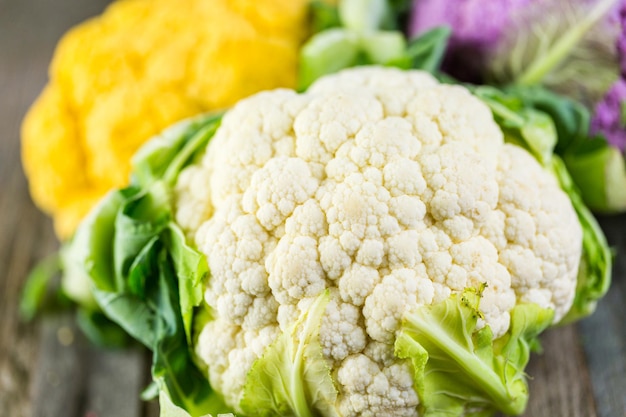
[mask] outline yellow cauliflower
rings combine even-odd
[[[298,49],[306,34],[307,0],[119,0],[98,17],[90,20],[69,31],[59,43],[50,70],[50,81],[26,116],[22,129],[23,162],[34,201],[45,211],[53,215],[57,234],[63,239],[69,237],[88,210],[109,190],[127,184],[130,171],[129,159],[143,142],[176,120],[201,112],[228,107],[243,97],[260,90],[295,86]]]

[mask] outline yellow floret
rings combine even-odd
[[[202,112],[228,107],[243,97],[264,89],[295,86],[298,49],[306,34],[307,0],[119,0],[98,17],[81,24],[67,33],[58,45],[50,70],[50,82],[27,114],[22,129],[23,161],[34,202],[53,216],[57,233],[63,239],[69,237],[88,210],[110,189],[123,186],[128,182],[131,156],[143,142],[177,120]]]

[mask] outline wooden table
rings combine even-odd
[[[17,305],[24,279],[34,263],[58,248],[50,221],[32,205],[20,163],[19,128],[23,114],[46,82],[46,69],[56,43],[63,32],[72,25],[101,11],[107,5],[107,0],[0,0],[0,415],[10,417],[80,417],[122,417],[157,416],[158,410],[154,403],[141,403],[138,394],[148,381],[148,358],[142,350],[102,351],[86,344],[69,316],[50,317],[34,325],[21,323],[17,315]],[[543,336],[544,354],[533,358],[529,367],[531,398],[526,417],[626,417],[626,216],[600,219],[618,253],[612,289],[593,316],[577,324],[551,330]]]

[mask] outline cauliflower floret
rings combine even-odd
[[[326,357],[334,359],[336,361],[341,361],[351,354],[363,351],[367,341],[367,337],[364,326],[362,324],[362,316],[359,308],[349,303],[343,302],[337,296],[335,291],[335,295],[327,307],[326,312],[322,324],[322,331],[320,334],[320,341]]]
[[[344,360],[337,373],[337,379],[343,389],[338,407],[342,415],[355,415],[373,417],[384,415],[390,415],[402,417],[417,416],[416,409],[418,403],[417,395],[413,388],[413,381],[411,368],[405,363],[395,363],[388,366],[382,366],[363,354],[356,354]]]
[[[399,326],[399,322],[406,311],[409,311],[420,305],[431,304],[434,293],[432,281],[426,275],[425,267],[415,269],[402,268],[393,270],[389,275],[385,276],[366,299],[363,312],[368,333],[373,340],[392,344],[395,332]]]
[[[217,318],[202,331],[198,352],[209,368],[211,383],[235,409],[250,366],[277,333],[285,331],[324,289],[330,289],[331,299],[320,325],[320,342],[338,389],[337,409],[345,416],[417,416],[418,399],[409,365],[394,355],[393,346],[403,315],[417,307],[437,303],[470,287],[482,289],[480,327],[490,326],[495,339],[509,330],[511,310],[520,302],[530,302],[555,310],[555,322],[572,306],[583,233],[570,201],[554,179],[524,149],[503,143],[503,135],[484,104],[461,87],[442,86],[424,72],[376,68],[357,68],[324,78],[300,95],[284,90],[262,93],[241,102],[224,118],[201,163],[192,166],[179,176],[177,210],[180,223],[207,257],[211,273],[205,297]],[[212,340],[221,340],[214,350],[202,346]]]
[[[576,213],[572,210],[558,209],[570,205],[569,198],[564,193],[558,192],[546,199],[545,195],[558,186],[554,177],[547,175],[528,153],[512,145],[504,145],[499,160],[498,177],[501,193],[499,206],[504,215],[504,227],[501,231],[508,242],[507,246],[500,251],[500,262],[512,273],[511,284],[521,302],[530,302],[555,311],[555,321],[560,320],[570,308],[576,289],[571,277],[577,274],[580,258],[580,254],[570,249],[575,244],[581,244],[582,232],[579,226],[562,229],[554,225],[578,224]]]
[[[291,236],[285,236],[267,259],[266,268],[269,274],[269,284],[276,299],[282,304],[294,303],[303,298],[315,296],[326,288],[325,275],[322,267],[319,262],[319,257],[316,240],[307,236],[299,236],[291,240]]]

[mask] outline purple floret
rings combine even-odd
[[[598,0],[424,0],[413,0],[409,31],[409,36],[416,36],[439,25],[446,25],[453,29],[442,68],[446,72],[464,81],[480,83],[485,81],[485,77],[494,54],[499,54],[502,49],[507,50],[506,43],[516,39],[516,32],[532,30],[536,20],[550,16],[559,19],[565,7],[577,8],[594,6]],[[626,0],[615,0],[618,7],[614,7],[607,15],[604,25],[623,25],[626,20]],[[618,48],[623,51],[621,62],[622,70],[626,74],[626,33],[619,39]]]
[[[626,122],[625,118],[626,108],[626,2],[622,0],[619,10],[619,19],[621,27],[621,31],[616,41],[617,52],[620,63],[620,79],[613,84],[611,88],[599,103],[595,106],[595,113],[592,118],[590,130],[592,134],[601,134],[605,136],[609,144],[620,149],[623,154],[626,150]]]
[[[626,131],[622,114],[622,106],[626,99],[626,80],[620,79],[612,86],[603,99],[596,105],[594,117],[591,122],[591,134],[603,134],[611,145],[617,147],[623,152],[626,150]]]
[[[534,0],[500,0],[496,1],[476,0],[414,0],[409,30],[410,36],[416,36],[439,25],[447,25],[453,29],[443,67],[445,71],[463,80],[470,81],[479,81],[482,74],[486,56],[498,43],[506,30],[510,28],[512,21],[512,15],[526,6]]]
[[[484,47],[492,46],[497,43],[511,21],[511,14],[527,5],[532,0],[502,0],[498,1],[470,0],[447,1],[443,0],[415,0],[410,25],[410,35],[416,35],[440,25],[449,25],[454,30],[450,41],[452,45],[468,43]]]

